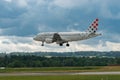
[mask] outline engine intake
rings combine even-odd
[[[53,40],[49,38],[46,38],[45,41],[47,43],[53,43]]]

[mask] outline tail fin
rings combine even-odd
[[[99,19],[97,19],[99,18],[95,19],[89,27],[87,31],[87,32],[92,33],[96,33],[96,32],[98,28],[98,23]]]

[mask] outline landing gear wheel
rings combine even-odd
[[[41,44],[41,46],[44,46],[44,44]]]
[[[58,45],[63,46],[63,44],[61,43]]]
[[[44,46],[44,42],[42,42],[41,46]]]
[[[69,47],[70,46],[67,42],[66,46]]]

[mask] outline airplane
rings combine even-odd
[[[91,24],[86,31],[82,32],[46,32],[37,34],[33,39],[36,41],[41,41],[42,42],[41,46],[44,46],[44,42],[48,43],[48,44],[56,42],[56,44],[59,44],[60,46],[64,46],[63,45],[65,42],[67,47],[70,46],[68,42],[77,41],[84,40],[98,36],[102,35],[100,34],[102,33],[97,33],[98,27],[98,23],[99,19],[97,17]]]

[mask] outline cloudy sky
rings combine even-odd
[[[44,51],[66,51],[64,52],[83,51],[120,51],[120,4],[119,6],[120,1],[118,0],[0,0],[0,52],[12,52],[16,51],[21,52],[26,51],[24,52]],[[63,47],[59,47],[59,46],[55,44],[51,44],[51,45],[47,44],[46,43],[44,47],[39,46],[42,44],[39,42],[33,41],[33,37],[38,33],[43,32],[61,32],[80,31],[85,31],[88,27],[90,24],[95,18],[99,18],[99,28],[98,32],[100,32],[104,35],[98,37],[83,41],[75,42],[71,42],[70,45],[71,45],[69,48],[64,46]]]

